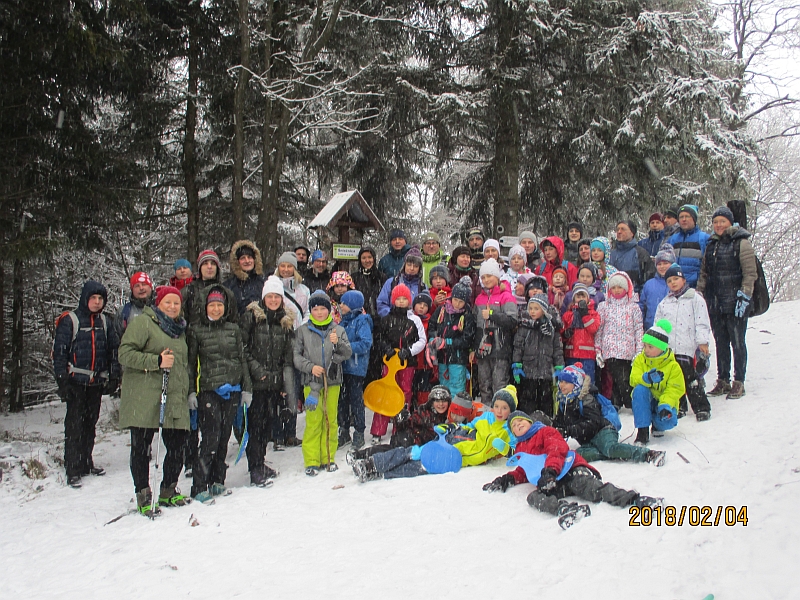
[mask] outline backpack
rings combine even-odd
[[[67,316],[71,319],[72,325],[72,338],[71,343],[74,343],[79,330],[79,320],[77,314],[73,311],[65,311],[55,319],[55,328],[57,329],[62,320]],[[101,313],[100,315],[103,325],[104,332],[107,337],[108,327],[107,318],[105,314]]]
[[[754,254],[756,263],[757,272],[757,276],[754,284],[750,307],[751,311],[749,316],[754,317],[766,313],[770,306],[770,297],[766,279],[761,260]],[[736,259],[738,262],[741,239],[736,242],[735,253]]]
[[[623,428],[617,410],[613,405],[610,400],[598,392],[596,398],[600,406],[604,418],[612,424],[618,432]],[[581,401],[578,408],[583,416],[583,403]]]

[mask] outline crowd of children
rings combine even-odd
[[[145,313],[151,326],[180,341],[189,383],[186,426],[200,433],[181,437],[187,474],[193,477],[191,496],[201,502],[225,492],[226,451],[232,430],[244,442],[252,485],[266,487],[278,474],[265,461],[269,443],[276,452],[300,442],[306,475],[335,470],[337,448],[351,444],[348,460],[360,480],[415,476],[429,472],[421,450],[437,440],[436,429],[460,453],[462,466],[479,465],[499,455],[547,455],[539,473],[527,472],[524,463],[483,488],[492,492],[529,481],[536,484],[527,501],[537,509],[557,515],[565,525],[590,512],[588,507],[563,500],[568,495],[620,505],[652,505],[656,500],[603,483],[591,462],[608,458],[663,465],[666,453],[646,447],[650,439],[676,427],[691,407],[698,422],[710,419],[711,409],[702,376],[708,367],[711,326],[704,297],[692,287],[701,266],[693,262],[688,273],[670,243],[651,244],[654,256],[644,256],[631,241],[632,222],[621,221],[617,229],[618,268],[613,267],[611,244],[606,237],[584,238],[581,224],[571,223],[567,240],[524,232],[503,258],[500,244],[475,228],[449,258],[442,253],[438,234],[428,232],[421,247],[409,246],[401,229],[390,232],[390,252],[379,261],[373,248],[362,248],[356,269],[327,270],[326,254],[300,247],[279,257],[274,274],[265,277],[259,248],[246,239],[232,245],[230,279],[222,283],[218,255],[207,249],[197,258],[198,272],[190,276],[185,259],[177,260],[171,285],[156,289],[158,298],[178,298],[170,314],[152,302],[153,282],[142,272],[130,279],[135,310],[123,309],[123,327],[101,328],[95,318],[105,308],[105,288],[89,281],[78,311],[80,330],[73,334],[70,318],[59,321],[54,348],[54,366],[62,397],[68,401],[67,468],[70,485],[79,487],[81,475],[102,473],[92,464],[90,436],[78,428],[76,411],[91,407],[88,421],[93,429],[99,391],[113,392],[123,363],[121,414],[131,415],[131,406],[170,400],[165,364],[178,364],[164,354],[164,343],[149,346],[132,322]],[[403,409],[394,417],[375,413],[370,424],[371,446],[365,446],[364,387],[383,377],[394,354],[401,362],[395,379],[403,394]],[[152,517],[157,511],[145,486],[141,463],[142,441],[157,428],[151,418],[132,432],[132,461],[140,511]],[[637,431],[635,445],[620,443],[618,411],[631,409]],[[187,500],[176,491],[173,461],[161,505],[177,505]],[[145,399],[127,383],[138,378],[155,390],[165,374],[161,396]],[[306,412],[303,442],[296,439],[297,411]],[[103,368],[105,376],[84,364],[87,356]],[[566,441],[571,438],[581,446],[572,454]],[[102,345],[94,340],[102,330]]]

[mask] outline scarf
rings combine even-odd
[[[330,311],[328,316],[325,320],[321,321],[317,321],[312,315],[309,319],[315,326],[320,327],[325,327],[329,325],[333,320],[333,315]]]
[[[546,425],[538,421],[534,421],[528,431],[521,436],[517,436],[517,443],[528,440]]]
[[[684,280],[683,286],[678,290],[674,292],[672,291],[668,292],[668,296],[679,298],[688,291],[689,287],[688,283]]]
[[[445,302],[444,306],[444,310],[450,315],[455,314],[460,314],[464,313],[466,308],[466,303],[464,307],[465,308],[457,309],[453,306],[450,297]]]
[[[160,327],[165,334],[172,338],[177,339],[183,334],[186,328],[186,321],[181,317],[177,320],[170,318],[157,307],[153,307],[154,314],[156,315]]]

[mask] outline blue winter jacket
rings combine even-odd
[[[384,284],[378,296],[377,305],[378,315],[381,317],[388,315],[391,309],[391,294],[394,287],[400,283],[406,285],[410,290],[412,299],[416,297],[420,292],[428,290],[426,285],[422,282],[420,269],[420,275],[415,276],[411,281],[402,273],[394,277],[387,280]]]
[[[53,348],[53,363],[56,380],[60,381],[93,386],[104,385],[109,378],[118,380],[120,376],[120,366],[118,360],[119,337],[110,317],[101,317],[102,310],[98,313],[90,313],[88,306],[88,300],[92,295],[99,294],[104,298],[104,307],[107,300],[107,289],[98,282],[90,280],[84,283],[78,306],[74,312],[78,319],[79,329],[73,342],[73,321],[67,314],[58,321]]]
[[[371,317],[363,312],[363,308],[349,312],[343,316],[339,325],[345,329],[352,351],[352,356],[343,363],[343,373],[349,375],[366,376],[370,353],[373,342],[373,322]]]
[[[378,268],[384,278],[394,278],[402,270],[405,260],[405,256],[411,248],[411,246],[407,244],[399,251],[395,251],[391,246],[388,253],[381,258],[378,264]]]
[[[660,302],[665,298],[669,291],[665,279],[657,274],[645,284],[640,295],[639,306],[643,316],[643,325],[645,331],[653,326],[657,307]]]
[[[703,257],[707,245],[710,238],[709,234],[695,227],[688,231],[680,230],[671,236],[668,241],[673,246],[677,262],[682,268],[687,282],[690,287],[695,288],[697,284]]]
[[[648,232],[648,236],[638,242],[638,245],[646,250],[651,257],[655,257],[664,241],[664,230],[656,232],[652,230]]]
[[[637,245],[635,241],[632,240],[628,242],[616,242],[610,256],[610,264],[620,271],[623,271],[627,273],[634,285],[634,292],[638,294],[641,290],[644,283],[652,277],[655,271],[653,262],[646,250]]]

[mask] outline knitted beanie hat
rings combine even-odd
[[[176,270],[180,268],[186,268],[191,269],[191,264],[188,260],[184,258],[180,258],[175,261],[173,265],[173,270]]]
[[[514,256],[519,256],[526,261],[527,255],[524,249],[520,244],[516,244],[509,250],[508,255],[509,260]]]
[[[452,252],[450,261],[455,265],[459,256],[464,255],[471,256],[471,250],[466,246],[457,246]]]
[[[528,414],[520,410],[514,410],[509,416],[507,420],[507,424],[510,430],[511,429],[514,421],[520,419],[528,422],[532,424],[534,420]]]
[[[579,267],[578,274],[585,269],[590,271],[594,280],[597,280],[599,272],[597,267],[594,263],[588,262],[589,263],[584,263]]]
[[[390,243],[394,239],[400,238],[406,241],[406,235],[403,229],[395,228],[390,230],[387,237]]]
[[[468,304],[472,295],[472,281],[468,276],[464,276],[452,289],[451,294],[452,298],[461,300]]]
[[[525,292],[527,296],[529,290],[533,288],[540,289],[545,294],[548,292],[549,286],[546,279],[540,275],[535,275],[532,277],[530,277],[525,285]]]
[[[588,298],[592,297],[591,296],[589,288],[585,285],[581,283],[577,283],[573,286],[572,293],[572,299],[576,299],[579,294],[583,294]]]
[[[678,208],[676,207],[670,207],[666,209],[665,209],[663,213],[663,217],[665,217],[669,216],[676,219],[678,218]]]
[[[559,381],[564,381],[573,384],[578,390],[582,387],[586,375],[582,368],[582,363],[579,362],[572,365],[568,366],[557,372],[556,376]]]
[[[680,207],[678,215],[685,212],[689,214],[693,220],[695,224],[697,223],[699,210],[698,206],[690,204],[685,204]]]
[[[416,246],[412,246],[410,250],[406,254],[404,259],[405,263],[417,264],[421,269],[423,261],[421,251]]]
[[[584,246],[586,246],[591,247],[592,239],[590,238],[583,238],[578,241],[578,249],[579,249]]]
[[[444,265],[440,264],[435,266],[430,270],[429,277],[431,280],[435,277],[440,277],[447,281],[449,277],[449,273],[447,269]]]
[[[138,283],[142,283],[148,285],[152,289],[154,285],[152,280],[148,274],[140,271],[133,274],[130,279],[130,286],[133,290],[134,285]]]
[[[364,297],[361,291],[355,290],[349,290],[342,295],[341,299],[341,303],[347,306],[352,311],[357,311],[363,308],[364,304]]]
[[[529,299],[527,305],[529,309],[532,304],[538,304],[546,315],[549,308],[548,297],[544,294],[536,294]]]
[[[492,275],[500,279],[503,274],[497,261],[492,258],[483,261],[480,268],[479,274],[482,278],[485,275]]]
[[[658,221],[663,223],[663,217],[660,212],[656,212],[652,214],[651,214],[648,220],[648,223],[651,223],[653,221]]]
[[[500,389],[493,395],[492,403],[492,407],[497,400],[506,402],[513,413],[517,408],[517,391],[515,385],[508,385]]]
[[[314,251],[311,255],[311,261],[312,263],[319,260],[326,260],[326,256],[324,251],[318,249]]]
[[[483,240],[485,240],[486,239],[481,229],[477,227],[475,227],[468,230],[466,238],[468,240],[474,237],[479,237]]]
[[[329,311],[331,311],[332,307],[330,299],[328,295],[324,291],[320,289],[311,294],[309,301],[309,310],[319,306],[323,306]]]
[[[355,288],[352,278],[349,272],[343,271],[337,271],[332,274],[330,280],[327,286],[328,291],[336,285],[343,285],[347,286],[351,290]]]
[[[412,297],[410,289],[404,284],[400,283],[394,287],[391,293],[391,303],[393,307],[399,297],[405,297],[408,301],[410,306],[412,301]]]
[[[287,251],[280,255],[278,259],[277,264],[278,265],[286,263],[291,264],[297,270],[298,263],[297,258],[295,253]]]
[[[424,233],[421,239],[421,241],[423,244],[427,242],[434,241],[439,244],[441,244],[441,241],[440,237],[437,233],[432,231],[427,231],[429,232]]]
[[[645,333],[643,337],[643,342],[651,345],[659,349],[663,352],[667,350],[669,346],[669,337],[672,330],[672,325],[667,319],[662,319],[657,322],[649,329]]]
[[[206,306],[212,303],[217,302],[225,304],[226,297],[224,291],[218,287],[214,287],[210,292],[207,297],[206,302]]]
[[[267,278],[262,289],[261,296],[262,300],[267,294],[271,293],[280,295],[281,297],[285,297],[284,288],[281,279],[274,275],[272,275]]]
[[[681,266],[677,263],[673,263],[666,271],[664,277],[665,280],[675,276],[680,277],[686,279]]]
[[[485,241],[483,245],[483,251],[485,252],[487,247],[490,247],[495,248],[500,254],[500,245],[498,241],[498,240],[490,238]]]
[[[715,210],[712,216],[712,222],[715,217],[721,216],[727,219],[732,226],[735,222],[735,218],[732,211],[726,206],[721,206]]]
[[[628,279],[624,276],[618,273],[612,276],[608,281],[608,288],[609,290],[614,287],[620,287],[627,291],[629,290],[629,286]]]
[[[676,258],[673,246],[668,243],[664,243],[659,250],[656,255],[654,261],[656,265],[661,262],[668,262],[671,264],[676,262]]]
[[[528,231],[524,231],[518,235],[520,241],[525,240],[531,240],[537,247],[539,242],[537,236],[532,232]]]
[[[166,285],[164,286],[160,286],[156,288],[156,297],[155,306],[158,307],[164,298],[168,295],[173,294],[177,296],[182,301],[181,293],[177,288],[173,286]]]
[[[198,254],[197,261],[198,269],[205,261],[211,261],[216,264],[218,269],[221,269],[221,265],[220,260],[216,252],[211,249],[205,249]]]
[[[423,291],[418,294],[413,300],[412,304],[412,308],[418,304],[422,303],[426,305],[429,311],[433,302],[431,296],[427,292]]]
[[[471,397],[465,392],[458,392],[452,399],[448,413],[448,420],[454,423],[462,423],[469,420],[471,418],[473,411],[473,402]]]

